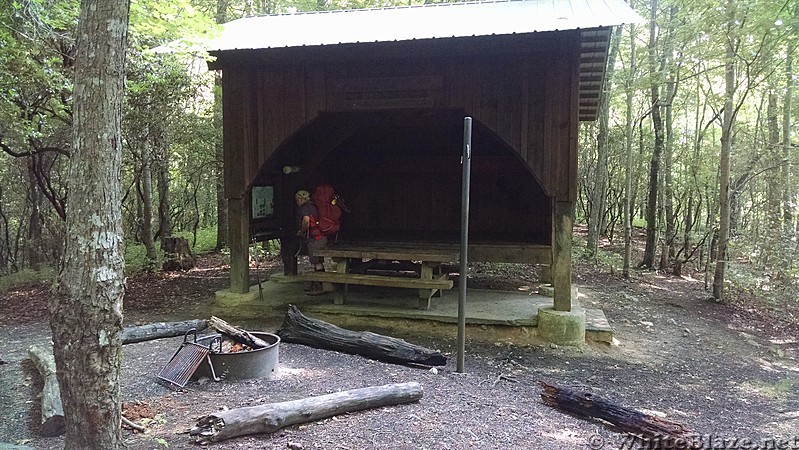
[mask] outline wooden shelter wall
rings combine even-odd
[[[458,108],[495,132],[517,153],[546,193],[556,199],[571,201],[575,199],[578,88],[576,71],[579,60],[579,40],[570,33],[561,33],[564,37],[554,49],[543,50],[534,46],[526,53],[460,55],[456,52],[447,56],[416,58],[396,58],[380,62],[355,60],[318,62],[281,60],[262,67],[247,65],[224,68],[225,138],[228,197],[242,197],[263,166],[291,137],[323,112],[340,111],[397,110],[411,108]]]

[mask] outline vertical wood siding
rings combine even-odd
[[[371,233],[393,232],[453,234],[459,228],[461,127],[464,114],[474,117],[477,137],[475,149],[471,230],[488,238],[508,239],[522,237],[529,241],[551,241],[551,200],[568,201],[576,197],[576,143],[578,123],[578,89],[579,33],[565,33],[562,40],[547,39],[548,45],[526,51],[492,55],[461,53],[413,58],[409,56],[381,60],[317,61],[302,60],[275,62],[259,67],[227,64],[223,72],[226,180],[229,198],[241,197],[253,182],[308,187],[321,180],[334,181],[339,192],[350,195],[355,211],[349,219],[352,232]],[[279,171],[280,164],[300,160],[304,170],[288,183]],[[289,214],[290,205],[287,201],[283,214]]]

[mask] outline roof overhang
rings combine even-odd
[[[502,1],[469,2],[400,7],[287,14],[244,18],[224,24],[223,35],[210,43],[210,53],[217,56],[241,51],[313,48],[387,42],[397,42],[509,35],[580,30],[580,47],[579,120],[595,120],[602,91],[612,27],[628,23],[639,23],[644,20],[622,0],[504,0]]]

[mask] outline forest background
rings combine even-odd
[[[646,22],[617,28],[613,34],[605,90],[598,120],[582,124],[579,143],[579,194],[575,220],[587,225],[587,238],[578,255],[625,277],[640,269],[704,278],[709,297],[728,302],[754,298],[764,308],[779,312],[784,305],[796,303],[799,292],[799,185],[796,84],[799,34],[799,0],[629,0]],[[197,252],[225,249],[226,223],[222,180],[221,111],[218,73],[204,71],[204,45],[221,31],[221,23],[250,15],[406,5],[419,2],[239,0],[132,0],[123,117],[122,215],[126,246],[126,271],[154,270],[159,266],[159,239],[176,234],[187,236]],[[63,252],[67,206],[66,172],[72,144],[72,88],[79,0],[15,0],[0,3],[0,246],[0,287],[26,280],[49,279]],[[645,248],[632,252],[630,236],[637,231],[646,233]]]

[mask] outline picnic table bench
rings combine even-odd
[[[440,272],[440,265],[445,262],[457,261],[460,256],[459,245],[418,243],[335,242],[318,251],[317,255],[332,258],[336,272],[312,272],[303,274],[302,279],[329,283],[333,286],[334,304],[343,304],[348,285],[364,285],[419,289],[419,309],[429,309],[432,297],[436,294],[453,287],[453,281],[448,279],[448,274]],[[406,271],[401,273],[390,270],[372,271],[372,273],[352,273],[359,268],[364,268],[368,272],[372,261],[403,262],[411,262],[416,266],[415,275]]]

